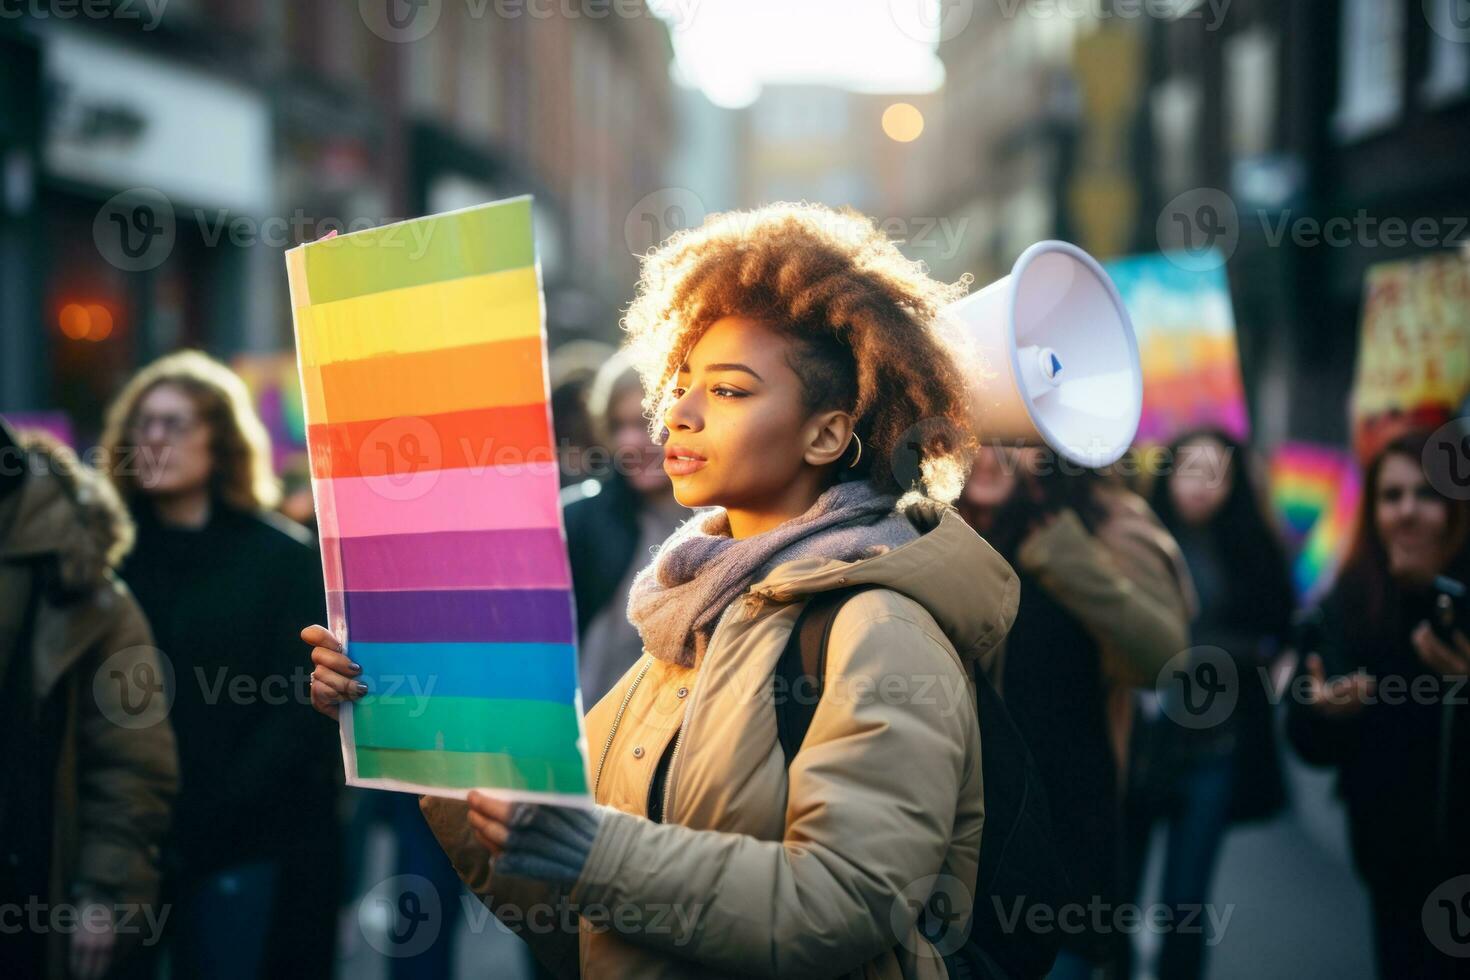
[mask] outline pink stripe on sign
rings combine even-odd
[[[350,592],[484,589],[565,589],[570,587],[566,551],[560,528],[420,533],[351,538],[340,541],[344,588]],[[338,542],[324,538],[324,549],[335,548]]]
[[[465,530],[492,530],[559,527],[559,480],[555,464],[529,463],[512,467],[463,468],[422,471],[411,476],[341,477],[316,481],[321,536],[339,538]],[[320,506],[324,499],[332,501],[330,507]]]

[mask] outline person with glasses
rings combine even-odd
[[[306,845],[305,825],[333,832],[340,775],[336,727],[306,710],[310,681],[294,654],[300,622],[322,616],[325,604],[319,552],[309,532],[273,512],[280,495],[265,431],[243,382],[228,367],[198,352],[184,350],[147,366],[126,385],[110,407],[101,443],[104,466],[137,523],[137,545],[120,571],[152,622],[172,693],[170,714],[178,739],[182,783],[166,857],[164,899],[175,906],[169,924],[173,976],[255,977],[287,962],[302,975],[329,976],[334,953],[329,942],[293,950],[303,934],[334,936],[339,856]]]

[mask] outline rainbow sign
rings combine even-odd
[[[588,782],[575,645],[575,626],[548,395],[543,308],[528,196],[307,243],[286,253],[314,496],[321,537],[330,626],[362,668],[369,695],[340,713],[347,780],[349,784],[463,798],[471,788],[490,788],[505,796],[586,803]]]
[[[1116,260],[1103,264],[1119,291],[1135,329],[1143,376],[1143,407],[1135,445],[1165,444],[1187,431],[1204,427],[1219,427],[1242,442],[1249,439],[1249,422],[1236,345],[1236,327],[1223,257],[1200,268],[1197,258],[1155,252]]]
[[[1292,572],[1298,598],[1306,605],[1321,599],[1330,587],[1349,547],[1361,490],[1359,473],[1351,452],[1307,443],[1287,443],[1277,447],[1270,460],[1270,498],[1294,555]]]

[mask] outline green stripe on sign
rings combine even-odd
[[[531,266],[535,263],[530,196],[465,210],[407,221],[311,243],[304,251],[311,303],[315,305],[373,293]]]
[[[581,758],[577,748],[578,720],[574,706],[563,702],[442,696],[365,699],[352,707],[354,739],[359,747],[499,753],[544,758]]]
[[[519,789],[539,792],[580,794],[588,791],[585,771],[581,760],[516,757],[493,753],[427,752],[385,749],[360,748],[357,752],[358,774],[361,778],[386,778],[442,787]]]

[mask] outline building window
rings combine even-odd
[[[1437,105],[1470,95],[1470,8],[1461,0],[1426,0],[1425,11],[1430,28],[1427,72],[1421,87],[1421,96],[1429,105]]]
[[[1404,5],[1396,0],[1344,0],[1341,11],[1338,104],[1332,125],[1339,139],[1345,141],[1360,138],[1387,127],[1399,117],[1403,101],[1404,65]]]

